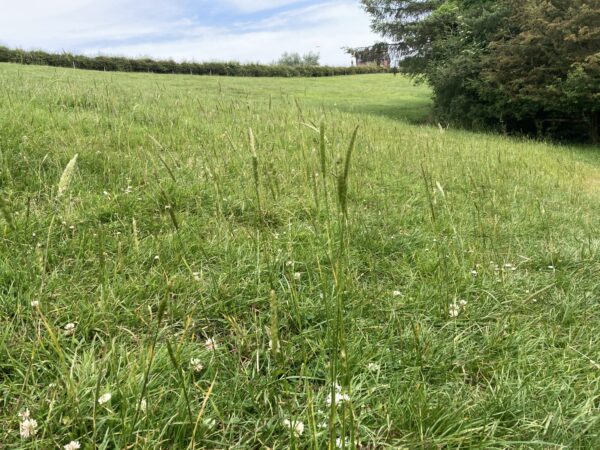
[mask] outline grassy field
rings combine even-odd
[[[57,449],[77,440],[84,449],[310,448],[409,449],[600,448],[600,149],[562,146],[415,125],[428,116],[428,90],[391,75],[314,79],[252,79],[98,73],[0,64],[0,449]]]

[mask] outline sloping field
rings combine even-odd
[[[85,449],[320,448],[600,448],[600,154],[597,148],[576,148],[413,125],[427,115],[428,90],[391,75],[314,79],[252,79],[98,73],[0,64],[0,256],[0,449],[55,449],[77,439]],[[352,155],[348,155],[354,130],[359,126]]]

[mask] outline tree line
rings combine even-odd
[[[26,51],[19,49],[12,49],[0,46],[0,62],[4,62],[34,65],[42,65],[102,71],[139,72],[166,74],[209,75],[230,76],[263,77],[321,77],[385,72],[385,69],[377,67],[337,67],[321,66],[313,64],[299,64],[295,65],[283,64],[270,65],[258,64],[243,64],[236,62],[176,62],[172,60],[156,60],[148,58],[132,58],[109,56],[101,56],[91,57],[66,53],[50,53],[42,51]]]
[[[417,79],[429,82],[434,92],[435,115],[438,121],[470,127],[494,129],[562,139],[600,141],[600,0],[362,0],[363,5],[372,18],[373,29],[392,41],[390,48],[402,59],[401,68]]]

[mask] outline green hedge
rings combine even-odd
[[[385,68],[375,66],[359,67],[296,66],[249,64],[241,64],[236,62],[180,63],[170,60],[156,60],[144,58],[138,59],[133,58],[100,56],[96,57],[90,57],[66,53],[54,54],[41,51],[26,51],[18,49],[11,49],[0,46],[0,62],[5,62],[32,65],[44,65],[58,67],[67,67],[88,70],[130,72],[142,72],[166,74],[210,75],[229,76],[264,77],[318,77],[378,73],[387,72]]]

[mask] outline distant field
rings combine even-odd
[[[600,448],[600,148],[561,146],[425,126],[430,102],[428,89],[389,74],[310,79],[258,79],[102,73],[0,64],[0,449],[54,449],[77,439],[85,449],[312,448],[408,449],[503,448]]]

